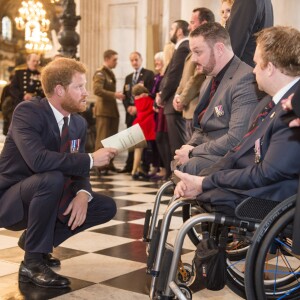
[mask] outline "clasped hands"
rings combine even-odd
[[[176,150],[175,153],[174,159],[178,162],[179,165],[186,163],[189,159],[189,151],[193,149],[194,147],[195,146],[187,145],[183,145],[181,148]]]

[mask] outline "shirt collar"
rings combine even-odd
[[[61,128],[63,124],[63,118],[64,118],[63,114],[60,113],[50,102],[49,100],[48,102],[52,110],[55,117],[56,121],[57,122],[59,127]],[[69,113],[68,118],[69,119],[68,124],[70,121],[70,115]]]
[[[274,101],[275,105],[279,103],[279,102],[282,98],[292,86],[293,86],[299,81],[300,77],[296,77],[295,79],[288,84],[282,88],[273,96],[272,100]]]
[[[190,38],[186,37],[177,42],[175,46],[175,50],[177,50],[181,43],[182,43],[187,40],[190,40],[188,39]]]

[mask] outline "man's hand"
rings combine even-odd
[[[125,95],[124,94],[120,92],[116,92],[115,94],[115,98],[119,100],[124,100],[125,99]]]
[[[174,173],[181,180],[176,186],[174,193],[175,196],[178,197],[194,198],[198,195],[202,193],[202,182],[204,178],[205,177],[190,175],[191,174],[180,172],[182,171],[175,170]]]
[[[174,99],[173,100],[173,106],[176,111],[181,112],[182,112],[184,107],[183,106],[180,101],[180,95],[175,95]]]
[[[178,162],[179,165],[186,163],[189,159],[189,156],[188,156],[190,149],[191,151],[194,147],[190,145],[183,145],[181,148],[176,150],[175,153],[174,159]]]
[[[28,101],[32,99],[33,95],[34,94],[28,93],[26,93],[23,98],[25,101]]]
[[[137,112],[136,107],[134,106],[128,106],[127,111],[130,115],[135,116]]]
[[[155,101],[158,107],[164,107],[163,103],[162,102],[160,93],[157,93],[156,96]]]
[[[111,159],[115,157],[118,153],[117,149],[113,148],[101,148],[99,149],[93,153],[93,158],[94,162],[93,166],[99,167],[103,166],[108,165]]]
[[[88,205],[88,199],[89,197],[87,193],[83,192],[79,192],[71,202],[68,206],[66,210],[63,214],[63,215],[67,215],[71,213],[68,223],[68,226],[71,227],[71,231],[75,229],[83,224],[86,218],[87,211]]]

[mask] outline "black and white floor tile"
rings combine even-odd
[[[0,300],[7,300],[32,299],[36,300],[53,299],[109,299],[136,300],[149,299],[149,287],[151,278],[146,274],[145,269],[146,256],[145,245],[141,240],[146,209],[153,207],[154,198],[160,184],[143,181],[133,181],[129,175],[117,174],[99,177],[91,172],[91,180],[94,190],[113,197],[117,203],[118,211],[114,219],[108,223],[90,229],[68,240],[54,250],[54,255],[62,260],[62,266],[56,271],[72,280],[69,289],[45,289],[36,287],[30,284],[18,285],[18,269],[24,253],[17,245],[18,238],[22,232],[14,232],[1,228],[0,233]],[[218,292],[208,291],[204,289],[194,293],[193,299],[242,299],[226,288]],[[172,220],[168,242],[173,243],[178,229],[182,223],[181,217],[178,213]],[[190,241],[186,240],[184,246],[186,250],[182,260],[191,263],[195,248]],[[116,162],[117,166],[122,167],[125,158],[121,156]],[[3,146],[4,136],[0,136],[0,151]],[[160,214],[165,210],[167,201],[160,208]],[[168,196],[164,196],[163,200],[169,200]]]

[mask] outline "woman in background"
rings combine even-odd
[[[220,13],[221,17],[221,22],[220,22],[223,27],[225,27],[227,21],[230,15],[231,9],[234,2],[234,0],[221,0],[221,9]]]

